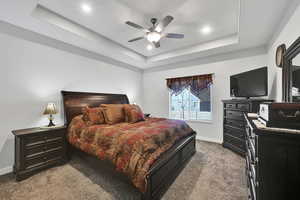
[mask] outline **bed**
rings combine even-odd
[[[147,170],[144,178],[146,183],[144,189],[140,190],[142,200],[151,200],[160,199],[161,197],[166,191],[185,166],[196,151],[195,144],[195,137],[196,133],[191,128],[191,132],[184,137],[177,140],[165,151],[157,157]],[[102,104],[128,104],[129,102],[127,96],[122,94],[112,94],[94,93],[78,92],[62,91],[65,119],[65,124],[73,129],[74,129],[74,122],[78,118],[82,112],[82,108],[87,106],[92,107],[96,107]],[[141,122],[136,125],[119,125],[122,129],[134,126],[145,126],[144,124],[151,124],[158,125],[155,123],[161,123],[166,122],[162,119],[154,119],[148,118],[145,122]],[[75,143],[70,142],[68,145],[68,154],[70,159],[74,153],[83,151],[83,150],[77,147]],[[87,156],[95,158],[93,159],[99,160],[97,156],[93,155],[87,151],[85,151]]]

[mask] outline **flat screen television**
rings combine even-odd
[[[234,75],[230,77],[230,92],[232,97],[244,97],[248,98],[253,97],[267,96],[268,94],[268,71],[267,67],[262,67],[264,68],[261,68]]]

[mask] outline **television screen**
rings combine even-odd
[[[268,72],[267,67],[262,67],[264,68],[261,68],[246,72],[234,75],[230,77],[230,92],[232,97],[252,97],[267,96],[268,94]]]

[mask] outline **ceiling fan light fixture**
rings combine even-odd
[[[147,36],[146,37],[148,41],[152,43],[153,42],[158,42],[161,38],[162,37],[161,34],[155,31],[147,33]]]
[[[137,29],[142,30],[145,32],[145,35],[142,37],[135,38],[128,41],[129,43],[134,42],[140,40],[144,38],[148,40],[150,42],[151,46],[149,45],[145,47],[150,51],[153,47],[158,48],[161,46],[160,41],[163,38],[167,38],[180,39],[184,38],[184,34],[172,33],[166,33],[168,34],[162,33],[165,28],[171,23],[174,18],[173,16],[168,15],[159,22],[157,24],[157,20],[156,18],[152,18],[151,21],[152,25],[153,26],[148,29],[146,29],[142,26],[130,21],[126,21],[125,23],[130,26]]]

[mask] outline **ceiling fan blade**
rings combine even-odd
[[[150,31],[141,26],[135,23],[128,21],[125,22],[125,23],[130,26],[144,31],[147,32],[148,32]]]
[[[171,16],[167,16],[156,25],[154,30],[158,32],[162,32],[162,31],[165,27],[169,25],[174,18]]]
[[[180,39],[184,38],[184,34],[169,33],[168,33],[167,33],[165,37],[169,38]]]
[[[139,40],[144,39],[144,37],[139,37],[132,39],[127,42],[133,42]]]
[[[152,42],[155,47],[158,48],[160,47],[160,42],[159,41],[157,42]]]

